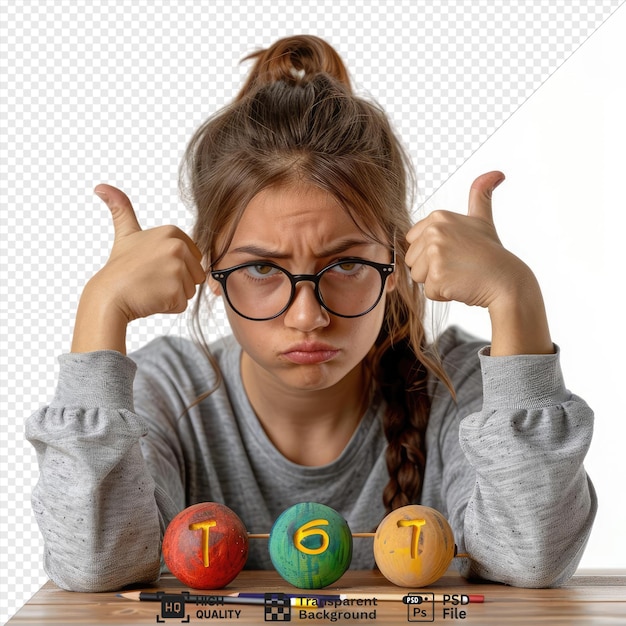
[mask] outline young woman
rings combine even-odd
[[[104,184],[95,189],[111,210],[116,236],[109,261],[85,286],[78,310],[72,352],[61,357],[58,387],[51,403],[28,419],[27,435],[39,454],[40,476],[32,501],[45,542],[45,570],[60,587],[77,590],[109,590],[159,577],[160,542],[168,521],[183,508],[200,501],[220,501],[236,511],[250,532],[268,532],[280,512],[299,501],[319,501],[340,511],[354,532],[374,530],[387,511],[413,502],[439,509],[450,521],[459,550],[471,556],[458,561],[463,575],[525,586],[559,585],[572,575],[584,549],[596,510],[595,494],[582,465],[592,434],[592,413],[583,400],[566,391],[536,278],[527,266],[500,245],[491,214],[491,192],[504,178],[500,172],[485,173],[471,185],[468,214],[436,212],[413,226],[410,221],[411,172],[405,155],[381,108],[353,94],[342,60],[328,44],[313,36],[287,38],[256,54],[253,72],[235,101],[207,121],[192,138],[183,163],[182,180],[198,213],[193,239],[171,225],[143,231],[125,194]],[[206,291],[224,299],[233,335],[209,345],[172,337],[159,338],[129,357],[124,347],[127,323],[157,313],[184,311],[198,284],[203,305]],[[430,346],[423,330],[424,297],[486,307],[493,324],[489,346],[451,327]],[[353,568],[374,567],[371,541],[354,542]],[[272,568],[264,541],[251,542],[248,568]]]

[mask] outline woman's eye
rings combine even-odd
[[[256,265],[247,266],[247,270],[252,277],[265,277],[270,276],[279,272],[278,269],[270,265],[264,265],[260,264]]]
[[[347,261],[337,264],[334,268],[341,273],[348,274],[354,274],[358,272],[363,265],[355,261]]]

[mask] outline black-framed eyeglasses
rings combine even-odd
[[[222,270],[211,270],[211,276],[221,285],[228,304],[240,316],[253,321],[267,321],[280,316],[292,305],[296,295],[296,287],[299,282],[313,282],[316,297],[321,306],[331,314],[345,318],[361,317],[371,311],[381,299],[387,278],[395,271],[395,250],[394,259],[390,264],[379,263],[356,257],[343,258],[332,263],[315,274],[293,274],[273,262],[252,261]]]

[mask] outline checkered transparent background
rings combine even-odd
[[[287,0],[165,2],[149,0],[94,2],[67,0],[25,2],[1,0],[1,164],[2,344],[0,365],[3,373],[1,478],[2,486],[0,617],[4,623],[44,581],[41,538],[30,511],[29,494],[38,476],[33,450],[23,439],[24,419],[52,396],[56,378],[56,357],[69,348],[76,304],[83,284],[106,260],[113,232],[106,207],[91,192],[99,181],[117,185],[129,194],[144,228],[170,222],[189,230],[192,217],[177,196],[177,167],[186,142],[202,119],[232,98],[249,67],[238,62],[247,53],[285,35],[303,32],[324,36],[343,55],[358,90],[376,99],[387,111],[411,153],[418,175],[421,202],[427,200],[550,76],[619,6],[623,0],[447,1]],[[185,317],[161,317],[134,323],[129,332],[129,349],[135,349],[159,333],[187,333]],[[208,323],[211,338],[229,330],[220,309]]]

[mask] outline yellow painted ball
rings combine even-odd
[[[391,582],[402,587],[425,587],[435,582],[445,573],[454,557],[455,549],[454,537],[449,524],[445,517],[435,509],[419,505],[409,505],[395,510],[388,514],[379,525],[374,540],[374,557],[379,570]]]

